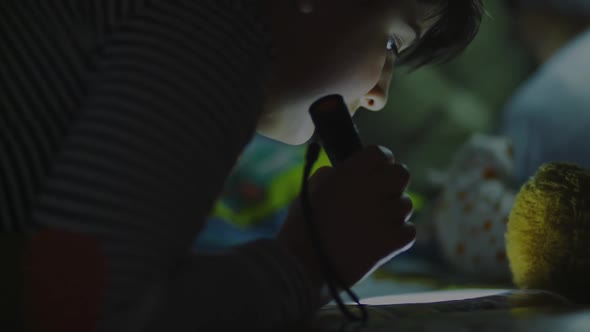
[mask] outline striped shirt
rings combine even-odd
[[[100,331],[141,330],[141,323],[156,328],[159,322],[168,331],[193,331],[212,326],[219,331],[234,321],[255,331],[303,317],[311,310],[312,290],[298,263],[273,241],[258,241],[215,256],[188,252],[238,156],[255,132],[256,122],[263,103],[263,87],[270,61],[270,34],[258,7],[250,0],[64,0],[58,1],[4,0],[0,6],[0,227],[5,232],[31,232],[40,227],[56,227],[96,236],[108,260],[108,281]]]

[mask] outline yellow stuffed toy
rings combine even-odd
[[[515,284],[523,289],[543,289],[561,294],[578,303],[590,305],[590,170],[569,163],[549,163],[542,166],[533,178],[523,186],[516,199],[510,214],[506,236],[507,255]]]

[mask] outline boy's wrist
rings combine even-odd
[[[314,310],[323,306],[330,301],[330,297],[325,278],[322,272],[320,263],[310,243],[306,241],[290,241],[280,234],[276,241],[297,261],[308,280],[313,296]]]

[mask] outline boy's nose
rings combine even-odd
[[[382,110],[385,106],[387,102],[390,85],[393,72],[393,63],[394,61],[393,56],[389,55],[386,59],[380,78],[376,85],[367,93],[361,98],[360,103],[362,107],[368,110],[373,111],[378,111]]]

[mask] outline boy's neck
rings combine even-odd
[[[519,15],[518,20],[520,30],[525,42],[539,63],[544,63],[548,60],[560,49],[568,43],[581,32],[590,27],[590,20],[567,16],[559,15],[547,12],[524,12]]]

